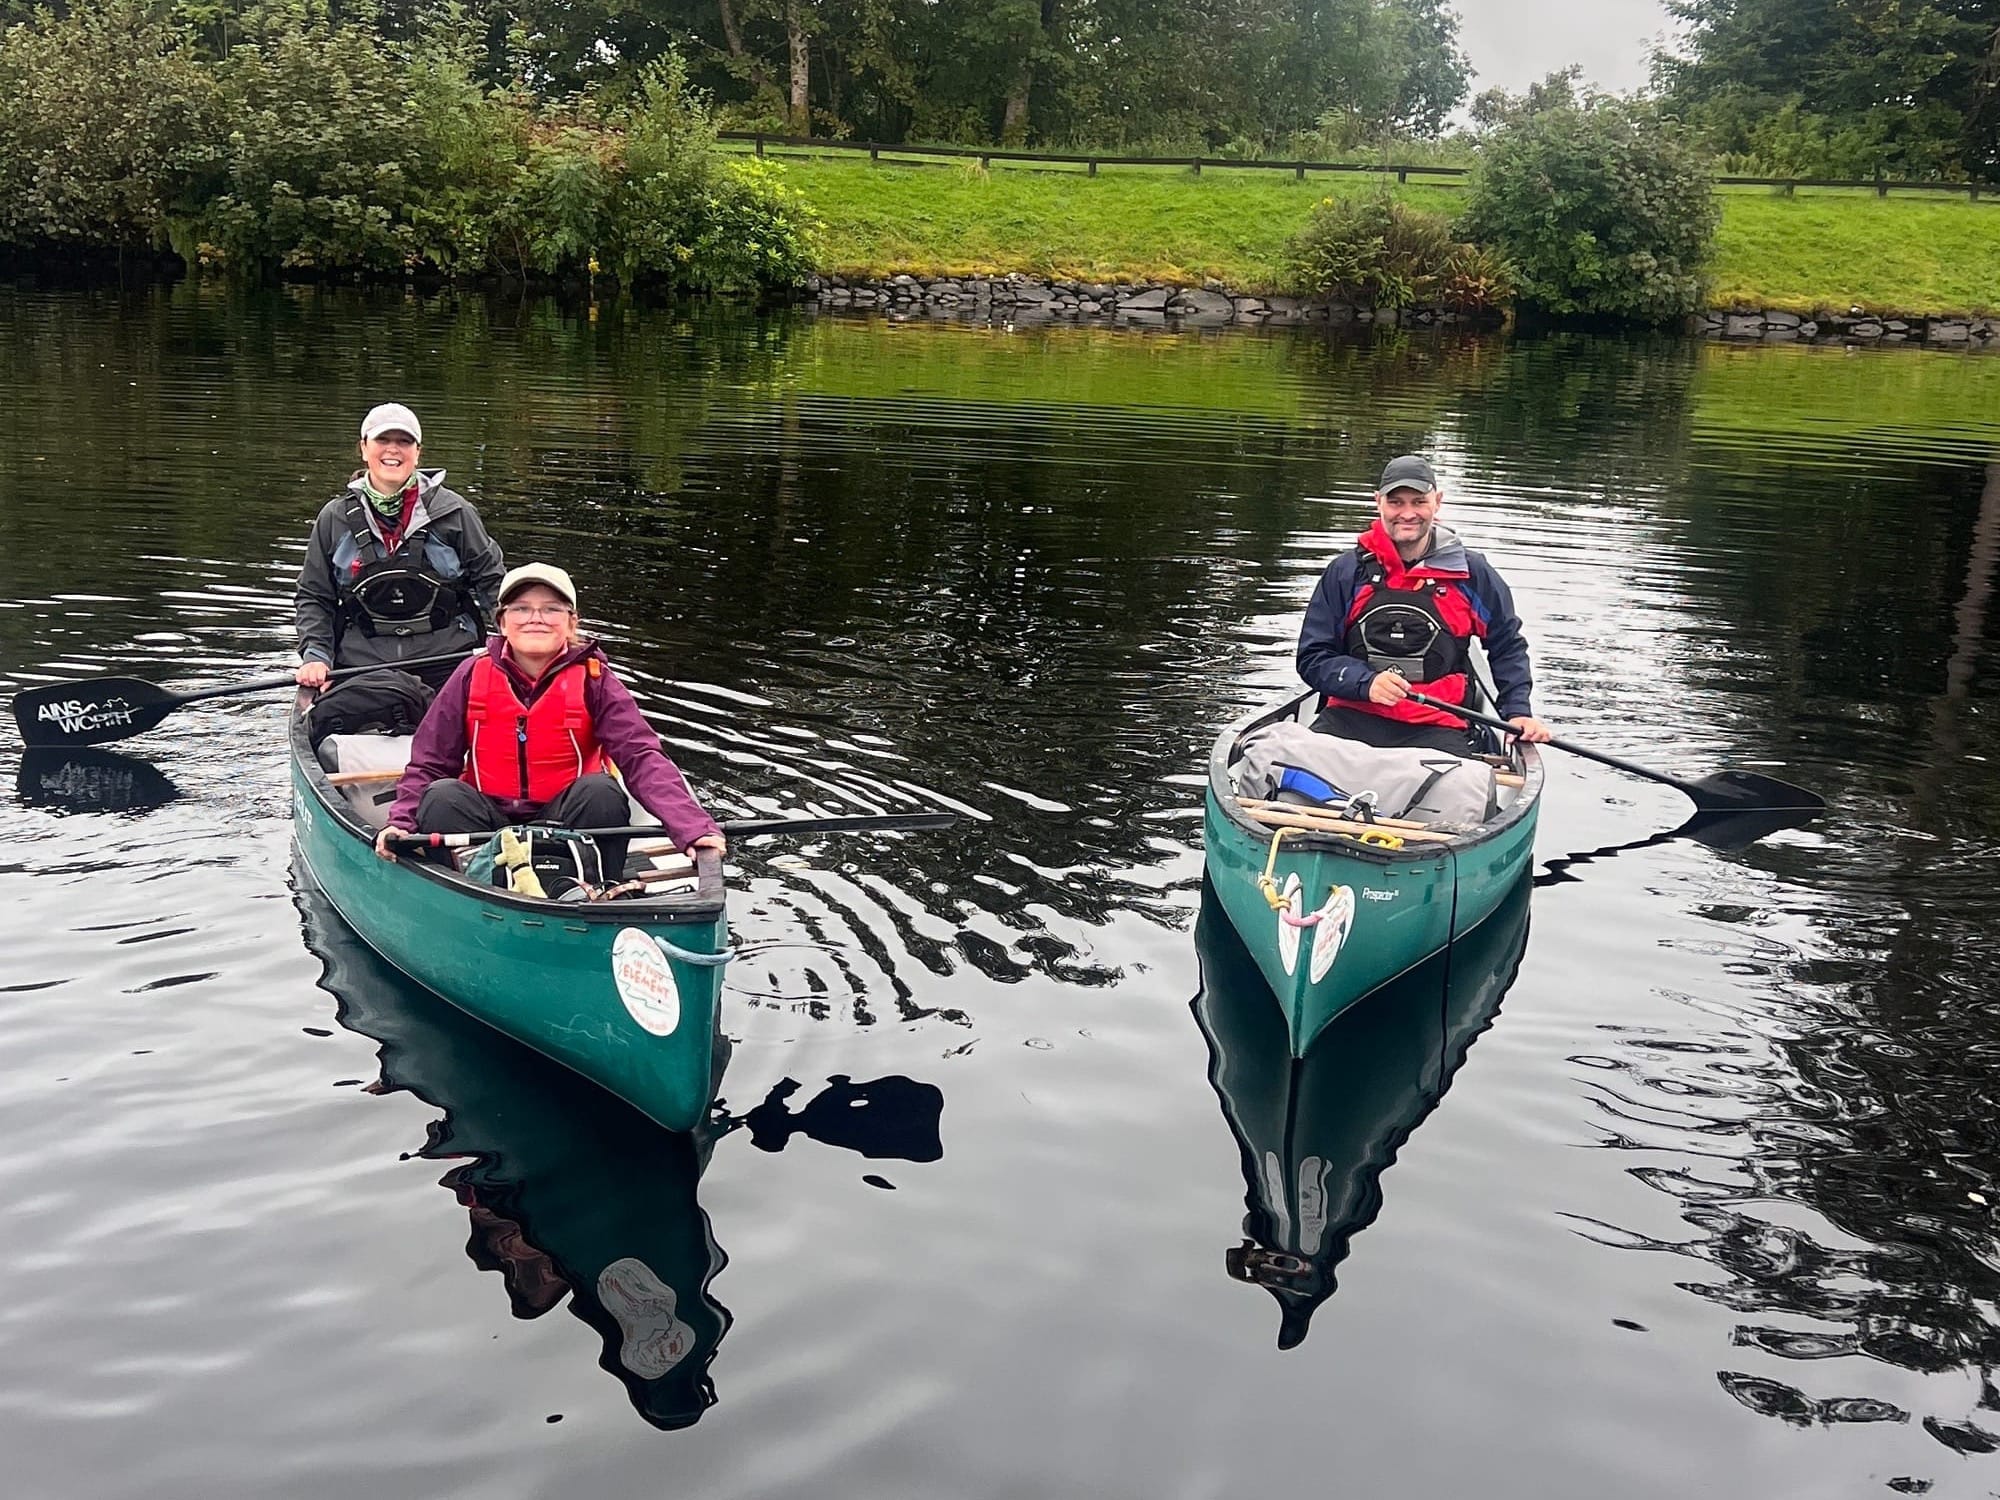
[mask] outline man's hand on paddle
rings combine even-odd
[[[398,856],[394,847],[395,842],[405,835],[406,831],[390,825],[381,829],[374,843],[374,851],[378,857],[388,861],[394,861]]]
[[[1536,718],[1526,715],[1518,715],[1510,718],[1509,722],[1514,728],[1519,738],[1524,741],[1537,743],[1546,742],[1552,738],[1552,733],[1548,727]]]
[[[330,679],[330,668],[328,663],[317,660],[310,660],[302,663],[295,675],[295,681],[302,686],[314,688],[323,688]]]
[[[726,853],[726,839],[720,832],[702,836],[689,845],[684,852],[692,856],[694,851],[706,849],[714,850],[720,855]]]
[[[1370,682],[1368,689],[1368,701],[1383,706],[1392,706],[1402,701],[1410,691],[1408,681],[1392,667],[1378,672]]]

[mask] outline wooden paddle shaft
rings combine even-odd
[[[1273,828],[1289,827],[1304,831],[1333,833],[1357,836],[1370,832],[1387,833],[1406,842],[1425,843],[1446,843],[1455,841],[1455,835],[1428,830],[1397,827],[1385,828],[1378,825],[1315,815],[1292,808],[1281,811],[1272,808],[1245,806],[1245,812],[1254,820]]]

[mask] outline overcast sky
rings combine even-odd
[[[1668,32],[1669,22],[1660,0],[1453,0],[1461,19],[1460,42],[1477,73],[1472,85],[1473,93],[1498,85],[1514,92],[1571,62],[1582,64],[1585,79],[1609,91],[1622,92],[1646,82],[1648,46]]]

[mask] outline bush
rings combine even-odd
[[[716,147],[716,127],[705,97],[690,86],[684,62],[673,55],[646,70],[636,105],[624,121],[626,136],[623,171],[610,204],[612,263],[625,281],[699,290],[740,291],[797,286],[809,275],[818,249],[819,221],[798,193],[783,186],[781,168],[754,160],[727,163]]]
[[[1522,302],[1547,311],[1657,323],[1690,313],[1702,304],[1704,270],[1719,217],[1707,158],[1646,105],[1595,98],[1580,106],[1549,109],[1512,120],[1494,133],[1475,172],[1468,208],[1457,226],[1461,234],[1501,252],[1514,269]]]
[[[206,156],[218,115],[217,93],[184,39],[130,4],[116,3],[97,11],[80,7],[60,21],[43,12],[35,25],[16,25],[0,33],[0,242],[22,246],[155,247],[163,241],[168,212]]]
[[[1300,285],[1340,302],[1385,309],[1425,306],[1465,312],[1483,312],[1503,308],[1510,294],[1510,277],[1501,259],[1474,245],[1457,242],[1445,217],[1409,207],[1384,191],[1349,197],[1322,198],[1289,248],[1290,270]]]

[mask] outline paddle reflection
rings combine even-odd
[[[181,795],[173,780],[149,761],[100,748],[25,750],[17,773],[16,792],[19,803],[72,814],[141,812],[164,806]]]
[[[1210,1051],[1210,1079],[1240,1149],[1248,1192],[1244,1242],[1225,1257],[1231,1276],[1266,1287],[1280,1305],[1279,1348],[1294,1348],[1306,1338],[1314,1311],[1335,1291],[1335,1270],[1355,1235],[1372,1223],[1382,1204],[1380,1175],[1442,1095],[1475,1038],[1488,1026],[1515,975],[1526,943],[1530,887],[1525,881],[1472,935],[1334,1019],[1303,1060],[1291,1059],[1283,1013],[1211,890],[1205,886],[1195,937],[1203,985],[1191,1007]]]

